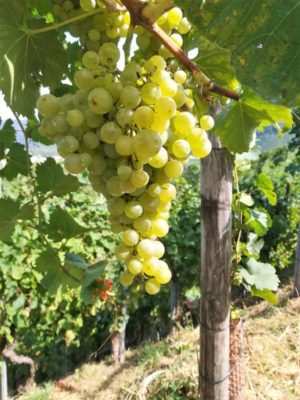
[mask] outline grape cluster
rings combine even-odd
[[[146,277],[145,289],[148,294],[155,294],[160,290],[160,286],[169,282],[171,278],[171,272],[167,264],[162,259],[165,249],[159,239],[167,235],[169,230],[168,219],[172,201],[176,196],[176,189],[172,181],[181,176],[191,154],[199,158],[207,156],[211,150],[211,144],[205,132],[213,127],[214,121],[210,116],[204,115],[198,123],[190,109],[193,103],[190,91],[184,87],[188,78],[187,73],[179,68],[172,72],[163,57],[156,55],[141,63],[128,62],[122,71],[118,71],[116,66],[120,57],[120,50],[114,42],[106,40],[97,51],[85,49],[82,59],[82,68],[75,73],[74,80],[77,90],[74,94],[66,94],[59,98],[49,94],[41,96],[37,102],[38,111],[43,117],[39,132],[56,143],[58,152],[64,159],[65,168],[72,174],[78,174],[86,170],[93,189],[106,197],[112,232],[121,236],[121,242],[115,250],[116,258],[125,262],[126,270],[120,274],[120,283],[125,286],[131,285],[137,275]]]

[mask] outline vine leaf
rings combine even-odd
[[[19,202],[11,199],[0,199],[0,240],[5,241],[9,240],[14,231],[16,224],[18,220],[31,220],[34,216],[34,207],[30,203],[26,204],[21,207]]]
[[[256,181],[256,185],[264,194],[272,206],[276,205],[277,201],[277,196],[275,192],[274,191],[274,187],[273,183],[271,179],[268,175],[262,173],[257,176]]]
[[[291,110],[287,107],[269,103],[256,96],[249,88],[244,88],[242,97],[240,101],[232,105],[230,109],[222,112],[216,119],[216,127],[214,130],[214,134],[220,137],[223,144],[231,151],[236,153],[240,153],[248,151],[253,138],[255,130],[271,124],[281,131],[279,127],[278,123],[282,123],[284,131],[292,128],[293,122]]]
[[[90,285],[96,279],[103,274],[104,271],[107,264],[107,262],[106,260],[102,260],[97,263],[90,266],[86,269],[86,272],[83,283],[83,287],[86,287]]]
[[[291,106],[299,105],[300,97],[299,87],[300,83],[300,27],[299,23],[300,15],[300,0],[290,0],[283,2],[276,0],[255,0],[251,1],[237,0],[212,0],[208,1],[198,0],[191,1],[187,0],[175,0],[176,4],[184,9],[188,17],[196,28],[210,40],[232,53],[233,62],[238,78],[241,83],[251,87],[262,97],[270,101]]]
[[[83,233],[88,229],[80,225],[70,216],[68,212],[64,210],[57,206],[51,214],[49,222],[46,232],[49,236],[53,240],[58,242],[64,239],[68,239]]]
[[[248,239],[246,245],[246,249],[248,253],[248,257],[249,256],[255,257],[253,256],[259,257],[261,249],[263,248],[264,244],[264,243],[263,239],[259,239],[257,235],[255,233],[251,232],[248,235]]]
[[[43,163],[37,166],[36,170],[37,180],[37,188],[40,192],[45,193],[51,192],[52,197],[53,195],[61,196],[69,193],[78,189],[79,187],[79,182],[77,178],[73,176],[69,175],[65,175],[61,166],[55,162],[53,158],[49,158]]]
[[[247,261],[247,268],[241,267],[240,272],[246,283],[251,286],[255,286],[256,289],[261,290],[268,289],[272,291],[276,291],[278,289],[279,279],[277,275],[274,267],[270,264],[263,263],[259,262],[252,258]]]
[[[52,31],[36,34],[32,34],[33,29],[41,28],[47,26],[44,20],[40,19],[29,20],[26,27],[26,3],[18,0],[16,1],[0,0],[0,84],[0,88],[4,93],[6,102],[18,113],[27,116],[32,116],[35,108],[35,103],[39,93],[39,84],[52,87],[59,83],[63,74],[67,67],[67,58],[61,42],[58,39],[56,31]]]
[[[5,157],[6,160],[6,164],[4,168],[0,170],[0,177],[4,177],[8,180],[13,180],[19,174],[25,175],[25,176],[29,174],[29,170],[31,162],[25,149],[24,146],[19,143],[14,143],[11,147],[8,153]]]
[[[254,296],[259,297],[265,300],[271,304],[276,305],[278,304],[278,299],[276,295],[269,289],[258,290],[257,288],[253,287],[252,286],[251,291],[252,296]]]

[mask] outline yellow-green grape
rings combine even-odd
[[[97,53],[93,51],[88,51],[83,55],[82,59],[83,65],[87,68],[91,70],[95,69],[99,64],[99,57]]]
[[[168,130],[170,125],[170,121],[167,119],[163,119],[160,115],[156,114],[155,113],[153,124],[152,122],[151,129],[157,132],[162,134],[165,133],[167,134],[167,130]],[[162,139],[164,138],[161,135]]]
[[[133,170],[130,166],[126,165],[120,165],[118,168],[117,173],[119,177],[122,181],[127,181],[131,176],[133,172]]]
[[[149,160],[148,164],[154,168],[162,168],[168,161],[168,154],[167,150],[163,147],[162,146],[158,153]]]
[[[143,265],[139,258],[135,257],[133,258],[131,258],[128,263],[127,266],[128,269],[131,274],[136,275],[142,272],[142,267]]]
[[[138,243],[139,239],[139,235],[136,231],[132,229],[128,229],[123,233],[122,238],[123,243],[128,246],[134,246]]]
[[[160,85],[163,81],[172,79],[171,78],[169,72],[168,72],[164,70],[158,69],[153,73],[151,78],[152,82],[159,84],[160,88],[161,87]]]
[[[99,144],[99,140],[97,136],[94,132],[89,131],[83,135],[82,140],[87,149],[96,149]]]
[[[201,144],[200,143],[205,141],[208,140],[208,137],[206,132],[202,129],[198,127],[194,127],[192,131],[188,133],[187,139],[192,146],[196,146]]]
[[[176,113],[176,107],[177,109],[176,102],[170,97],[162,97],[156,101],[155,106],[155,110],[156,112],[159,116],[160,117],[165,120],[171,119]]]
[[[201,142],[199,146],[196,145],[191,148],[192,149],[192,153],[195,157],[199,158],[203,158],[209,155],[212,149],[212,145],[211,142],[207,139],[206,141],[202,142]]]
[[[75,85],[81,90],[85,90],[87,91],[91,89],[93,87],[94,83],[94,77],[91,71],[85,68],[82,68],[76,72],[74,76]]]
[[[101,36],[100,32],[97,29],[93,28],[88,31],[88,36],[89,40],[91,40],[93,42],[98,42],[100,40]]]
[[[162,92],[163,97],[164,96],[174,97],[176,95],[177,91],[177,85],[175,81],[173,79],[169,78],[170,79],[166,79],[162,80],[159,84]]]
[[[148,104],[154,104],[161,96],[161,90],[159,86],[157,84],[150,82],[151,83],[147,83],[142,87],[141,92],[141,98],[143,101],[144,102]]]
[[[177,132],[184,135],[184,138],[194,127],[196,122],[195,118],[192,113],[186,112],[182,112],[177,114],[174,120],[174,125]]]
[[[185,84],[186,80],[187,80],[187,76],[186,72],[182,70],[179,70],[175,72],[174,77],[175,82],[181,84]]]
[[[147,259],[143,262],[142,267],[143,272],[148,275],[150,276],[154,276],[156,273],[159,267],[159,261],[157,258],[153,257],[148,259]]]
[[[77,174],[81,173],[85,169],[85,165],[83,163],[80,155],[78,154],[70,154],[66,156],[64,161],[64,165],[68,172],[69,172],[72,174]]]
[[[108,193],[115,197],[119,197],[123,195],[124,193],[123,188],[122,190],[121,182],[122,182],[118,176],[114,176],[110,178],[109,178],[107,182],[107,189]]]
[[[156,240],[152,242],[154,243],[153,244],[155,248],[154,258],[155,257],[159,259],[164,256],[165,250],[164,246],[160,241]]]
[[[122,91],[120,95],[120,100],[122,104],[123,104],[125,108],[134,109],[140,104],[141,100],[140,92],[136,87],[132,86],[126,86]]]
[[[168,266],[164,261],[160,260],[159,261],[159,266],[155,274],[155,278],[160,284],[164,284],[168,283],[171,279],[172,278],[172,274]]]
[[[140,203],[136,201],[131,201],[127,203],[124,210],[126,216],[132,219],[134,219],[138,218],[142,215],[143,211],[143,209]]]
[[[162,189],[160,185],[156,183],[153,183],[148,187],[147,192],[150,196],[155,198],[160,196]]]
[[[150,232],[151,228],[151,220],[143,216],[140,217],[134,220],[133,225],[136,230],[141,234],[143,235]]]
[[[140,257],[145,259],[153,257],[155,253],[155,246],[152,241],[153,240],[146,239],[144,239],[140,241],[137,246],[137,251]]]
[[[138,159],[141,160],[145,159],[147,160],[155,155],[160,149],[162,145],[162,141],[160,136],[157,132],[147,129],[141,131],[134,137],[133,144],[134,151]]]
[[[167,177],[172,178],[177,178],[181,176],[183,172],[183,166],[181,162],[177,160],[170,160],[172,161],[168,161],[166,165],[164,167],[164,171]]]
[[[117,121],[120,126],[125,127],[126,125],[131,126],[133,123],[134,122],[133,117],[134,113],[133,110],[125,108],[120,108],[117,113],[116,118]]]
[[[50,94],[46,94],[39,97],[36,104],[38,111],[41,115],[45,117],[50,118],[54,117],[59,111],[60,110],[60,106],[59,99],[54,96]]]
[[[163,183],[165,184],[161,185],[161,191],[159,197],[162,202],[168,202],[176,198],[176,189],[174,185],[170,183]]]
[[[184,35],[188,33],[191,29],[191,25],[185,16],[179,23],[177,29],[179,33]]]
[[[115,148],[118,154],[122,156],[127,156],[131,155],[134,151],[134,138],[133,138],[129,136],[122,135],[117,139],[115,144]]]
[[[121,198],[117,197],[111,197],[107,202],[107,206],[108,210],[112,216],[120,216],[123,214],[125,207],[125,201]]]
[[[92,156],[88,153],[81,153],[80,155],[82,163],[85,166],[83,167],[87,167],[91,164],[92,160]]]
[[[121,136],[122,132],[121,128],[114,122],[108,122],[104,124],[103,124],[100,130],[99,135],[100,138],[103,142],[111,144],[115,143],[118,139]]]
[[[134,170],[130,178],[130,182],[133,183],[131,184],[137,188],[141,188],[147,185],[147,184],[149,180],[149,176],[146,171],[142,170],[143,169]]]
[[[89,93],[88,100],[88,104],[90,108],[95,114],[99,114],[102,115],[107,113],[112,109],[113,105],[113,100],[110,94],[107,90],[100,88],[95,88]]]
[[[75,110],[69,110],[67,113],[66,118],[69,125],[73,127],[77,127],[83,124],[84,120],[84,116],[82,112],[74,109]]]
[[[99,50],[99,54],[100,62],[103,65],[110,67],[115,67],[120,57],[120,51],[117,45],[113,43],[109,42],[103,44]]]
[[[106,161],[104,157],[100,155],[93,155],[91,164],[89,165],[88,170],[90,171],[91,175],[102,175],[105,170],[107,165]]]
[[[116,247],[114,251],[115,255],[116,256],[118,260],[125,260],[129,258],[132,254],[133,248],[127,246],[122,243]]]
[[[135,111],[133,117],[134,121],[139,128],[150,128],[152,124],[154,121],[154,111],[148,106],[139,106]]]
[[[200,125],[203,130],[207,131],[211,130],[214,126],[214,121],[213,117],[212,117],[208,115],[205,115],[200,118]]]
[[[145,290],[148,294],[153,295],[157,294],[160,290],[160,286],[159,282],[154,278],[152,278],[148,280],[145,285]]]
[[[131,285],[132,284],[134,279],[134,275],[132,274],[128,271],[123,271],[120,275],[119,282],[120,280],[121,285],[126,287]]]
[[[154,235],[158,237],[162,237],[166,236],[169,230],[169,226],[167,222],[165,220],[161,219],[156,219],[158,220],[153,221],[151,231]]]
[[[170,29],[172,29],[176,28],[182,19],[183,15],[181,9],[178,7],[174,7],[174,8],[170,10],[167,14],[167,22],[169,26]]]
[[[80,0],[80,6],[82,9],[83,10],[87,12],[90,12],[94,10],[96,6],[96,1],[94,0]]]
[[[66,135],[68,136],[64,136],[61,140],[58,141],[57,146],[57,150],[59,154],[63,157],[64,157],[69,154],[74,153],[79,148],[79,144],[78,140],[74,137],[70,135]]]
[[[182,139],[179,139],[175,141],[172,146],[172,151],[175,156],[180,159],[182,158],[184,159],[188,157],[190,153],[190,145],[186,140]]]
[[[162,70],[166,68],[166,62],[162,57],[158,55],[155,55],[150,58],[150,61],[155,68],[159,70]]]
[[[181,35],[177,33],[173,33],[170,37],[175,44],[179,47],[181,48],[183,44],[183,39]]]

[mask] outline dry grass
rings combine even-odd
[[[84,365],[71,376],[59,381],[55,384],[51,395],[44,400],[170,400],[193,399],[197,398],[197,355],[196,350],[199,337],[198,329],[185,329],[162,342],[147,344],[136,350],[126,352],[127,360],[125,364],[119,367],[115,367],[108,362]],[[284,300],[278,307],[270,306],[266,307],[263,303],[249,308],[245,324],[245,341],[244,345],[246,366],[247,394],[247,400],[300,400],[300,298]]]

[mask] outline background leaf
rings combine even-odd
[[[26,3],[19,1],[0,0],[0,83],[0,88],[4,93],[7,104],[11,105],[17,113],[27,116],[32,116],[34,111],[35,103],[39,93],[39,88],[40,84],[47,86],[54,86],[59,83],[67,66],[67,58],[61,42],[58,40],[56,31],[51,31],[32,35],[31,30],[41,28],[47,26],[42,19],[29,21],[29,26],[24,27],[24,19],[26,15]]]
[[[176,5],[183,7],[188,17],[193,23],[196,28],[210,40],[222,47],[232,52],[232,58],[238,79],[244,84],[253,88],[262,97],[270,101],[293,106],[299,104],[300,100],[300,27],[299,23],[300,15],[300,2],[296,0],[279,1],[275,0],[254,0],[250,1],[240,0],[217,0],[203,1],[175,0]]]
[[[245,281],[251,286],[255,286],[259,290],[269,289],[270,290],[275,291],[278,289],[279,279],[276,273],[275,269],[272,265],[259,262],[252,258],[250,258],[247,263],[247,268],[240,267],[240,272]]]
[[[49,223],[47,226],[47,232],[51,238],[55,241],[59,241],[73,237],[81,234],[86,231],[86,228],[80,225],[69,215],[67,211],[63,210],[57,206],[51,214]]]
[[[52,195],[60,196],[69,193],[78,189],[79,187],[79,182],[77,178],[73,176],[69,175],[65,175],[61,166],[55,162],[53,158],[49,158],[42,164],[38,165],[36,169],[37,181],[37,189],[42,192],[45,193],[51,192]]]

